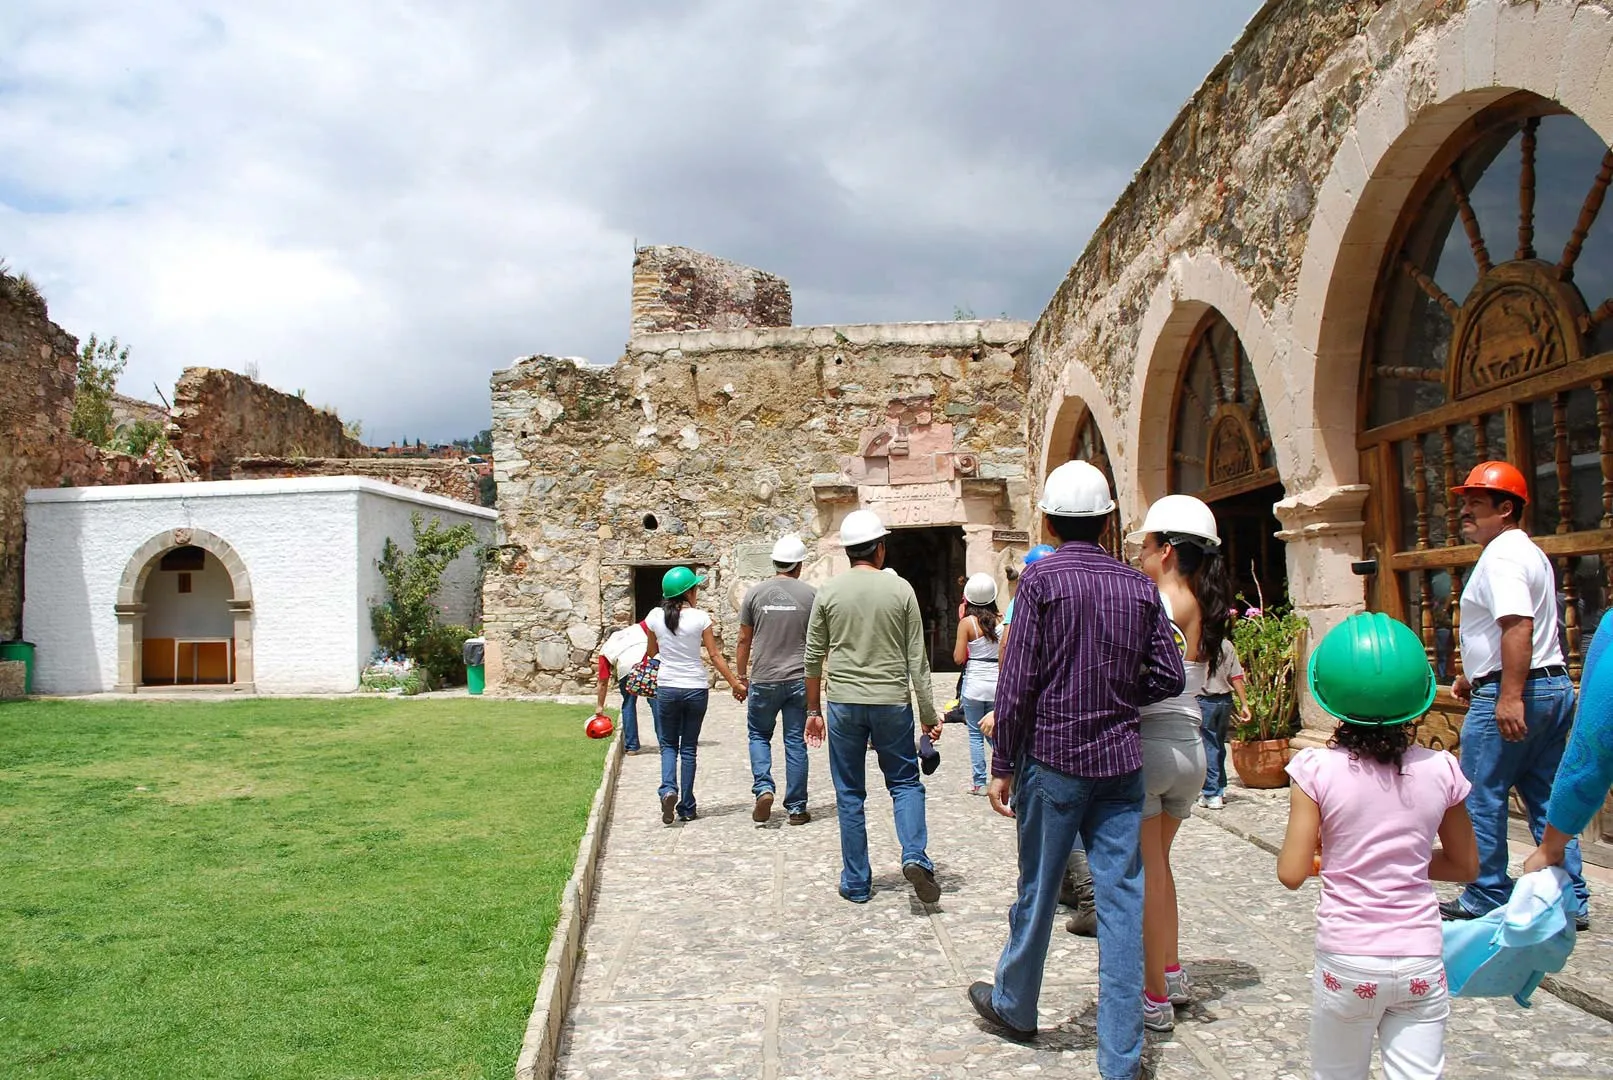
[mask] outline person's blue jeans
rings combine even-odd
[[[1480,875],[1461,895],[1462,906],[1478,916],[1508,902],[1514,881],[1508,874],[1508,790],[1516,788],[1524,805],[1531,833],[1538,844],[1543,833],[1552,784],[1565,749],[1574,713],[1575,692],[1569,676],[1533,678],[1526,683],[1523,695],[1527,735],[1521,742],[1503,740],[1494,721],[1499,684],[1493,681],[1475,689],[1461,731],[1459,751],[1461,767],[1472,788],[1466,803],[1474,828],[1480,859]],[[1583,862],[1577,838],[1568,844],[1562,866],[1572,879],[1579,915],[1588,913],[1588,890],[1582,874]]]
[[[1200,732],[1205,749],[1207,763],[1206,774],[1201,794],[1207,797],[1224,795],[1226,783],[1225,759],[1226,755],[1226,740],[1233,711],[1233,696],[1229,694],[1199,695],[1198,701],[1201,712]]]
[[[680,795],[675,808],[678,816],[685,819],[692,817],[696,811],[694,791],[699,736],[708,705],[709,692],[706,688],[696,689],[672,688],[661,686],[656,695],[656,707],[652,710],[661,756],[662,778],[658,794],[663,797],[669,794]]]
[[[640,739],[637,720],[637,710],[638,696],[628,693],[625,687],[625,676],[617,682],[622,701],[620,712],[620,718],[623,735],[624,750],[631,752],[640,749]],[[653,709],[653,698],[649,706]]]
[[[850,704],[828,702],[828,742],[830,773],[835,789],[843,865],[839,891],[850,900],[866,900],[872,892],[871,871],[868,857],[865,809],[866,793],[866,754],[871,741],[893,805],[895,829],[902,851],[902,865],[916,864],[933,871],[933,866],[926,853],[925,789],[921,781],[911,706],[903,704]]]
[[[753,779],[753,796],[776,790],[771,773],[772,763],[771,741],[778,718],[782,713],[786,776],[785,809],[792,814],[806,811],[809,762],[804,733],[806,718],[806,696],[804,680],[750,684],[746,702],[748,746]]]
[[[987,756],[990,743],[980,730],[980,721],[993,707],[993,702],[965,697],[961,699],[969,740],[971,764],[971,784],[976,787],[984,787],[989,780]]]
[[[1139,835],[1145,791],[1141,769],[1104,779],[1084,779],[1068,775],[1027,758],[1015,776],[1014,802],[1019,868],[1018,897],[1009,912],[1010,935],[996,970],[992,1006],[1013,1027],[1029,1030],[1037,1027],[1037,1005],[1063,874],[1072,848],[1084,843],[1093,877],[1098,927],[1097,1059],[1102,1077],[1130,1080],[1137,1075],[1143,1048],[1142,999],[1144,984],[1142,938],[1144,884]]]

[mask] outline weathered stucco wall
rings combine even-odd
[[[779,533],[798,531],[813,553],[806,576],[819,578],[844,559],[833,539],[843,514],[863,503],[883,511],[894,524],[956,523],[968,534],[970,569],[997,570],[993,560],[1026,526],[1016,509],[1027,502],[1022,322],[949,323],[769,329],[638,336],[620,364],[601,370],[550,357],[530,357],[493,376],[494,460],[505,546],[484,587],[485,622],[491,646],[490,681],[511,691],[573,690],[593,679],[589,662],[603,630],[632,614],[632,565],[690,562],[711,566],[716,575],[701,604],[716,616],[731,651],[736,635],[736,604],[746,585],[772,572],[766,553]]]
[[[477,465],[461,460],[389,458],[313,458],[249,457],[236,460],[231,469],[231,479],[262,479],[278,477],[317,476],[359,476],[373,479],[411,490],[440,496],[480,506],[480,477]]]
[[[632,330],[634,334],[789,326],[792,319],[792,300],[788,283],[772,274],[684,247],[654,246],[636,249],[632,281]]]
[[[367,447],[344,434],[339,416],[310,407],[302,398],[276,390],[237,373],[221,369],[186,368],[174,389],[174,445],[201,479],[228,479],[235,460],[255,456],[285,456],[350,458],[366,456]]]
[[[77,376],[77,341],[49,319],[45,302],[8,275],[0,274],[0,640],[12,639],[19,634],[22,607],[25,521],[22,496],[31,487],[83,486],[161,482],[164,478],[153,464],[121,454],[102,451],[70,435]]]

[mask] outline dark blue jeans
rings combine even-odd
[[[1572,681],[1567,675],[1529,679],[1522,692],[1527,736],[1517,743],[1500,737],[1494,714],[1500,684],[1492,682],[1473,690],[1471,704],[1462,726],[1459,753],[1461,769],[1473,787],[1466,801],[1480,855],[1480,876],[1462,893],[1461,904],[1479,916],[1508,902],[1514,881],[1508,874],[1508,792],[1515,787],[1523,803],[1532,836],[1538,844],[1546,823],[1546,810],[1558,765],[1563,756],[1574,713],[1575,693]],[[1582,859],[1577,839],[1568,843],[1562,867],[1572,879],[1577,914],[1588,912],[1588,890],[1582,875]]]
[[[623,736],[624,750],[631,752],[640,749],[640,739],[637,720],[637,710],[638,696],[628,693],[625,688],[625,676],[617,682],[622,699],[620,717]],[[653,712],[653,698],[647,703]]]
[[[656,707],[652,710],[661,754],[662,777],[658,795],[679,794],[676,812],[680,818],[688,819],[696,813],[694,790],[698,740],[708,706],[709,693],[707,689],[668,688],[662,685],[656,695]]]
[[[1228,694],[1200,695],[1198,700],[1201,711],[1201,736],[1206,752],[1207,766],[1205,779],[1201,794],[1207,797],[1224,795],[1226,783],[1225,761],[1226,753],[1226,742],[1233,710],[1233,695]]]
[[[1135,1078],[1143,1049],[1142,1000],[1143,991],[1143,872],[1140,845],[1140,828],[1145,790],[1141,770],[1103,779],[1085,779],[1065,774],[1027,758],[1017,771],[1013,796],[1018,847],[1018,897],[1009,912],[1009,938],[996,969],[993,1003],[1000,1016],[1017,1028],[1034,1029],[1037,1024],[1037,1005],[1063,876],[1072,848],[1084,842],[1095,886],[1098,944],[1097,1059],[1102,1077]]]
[[[751,683],[746,701],[749,756],[753,775],[753,796],[776,790],[771,771],[772,763],[771,741],[781,713],[783,720],[782,739],[785,757],[786,785],[784,804],[787,811],[792,814],[806,811],[809,761],[804,735],[806,716],[805,680],[792,680],[783,682]]]

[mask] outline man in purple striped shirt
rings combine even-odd
[[[1018,1040],[1034,1038],[1042,975],[1065,866],[1078,839],[1085,847],[1096,887],[1099,944],[1098,1065],[1103,1078],[1131,1080],[1138,1074],[1143,1043],[1142,869],[1139,836],[1144,794],[1138,708],[1183,692],[1183,662],[1156,586],[1144,575],[1111,558],[1096,542],[1114,505],[1102,473],[1086,462],[1069,462],[1049,474],[1039,507],[1060,547],[1026,570],[1020,581],[1013,632],[1005,647],[996,701],[995,751],[989,793],[993,809],[1017,820],[1020,894],[1009,912],[1010,935],[997,968],[995,985],[977,981],[968,992],[976,1011]]]

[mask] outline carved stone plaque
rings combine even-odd
[[[1458,314],[1454,325],[1447,386],[1453,401],[1514,383],[1579,360],[1582,355],[1582,340],[1578,322],[1585,309],[1576,289],[1560,281],[1550,267],[1536,259],[1499,265],[1477,284]]]
[[[1258,467],[1249,425],[1234,406],[1223,406],[1211,428],[1206,455],[1206,475],[1208,483],[1213,486],[1241,479],[1254,474]]]

